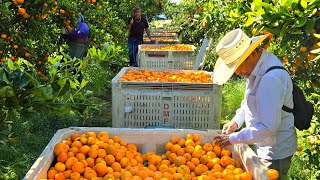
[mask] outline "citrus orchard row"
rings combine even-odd
[[[120,77],[119,81],[127,81],[148,82],[175,82],[196,83],[212,83],[212,79],[210,74],[200,71],[188,71],[190,72],[184,71],[162,71],[158,72],[153,70],[142,69],[140,70],[129,70],[124,74]]]
[[[141,154],[138,150],[137,146],[121,140],[119,136],[115,136],[111,137],[108,132],[100,132],[97,134],[93,132],[89,132],[85,134],[74,134],[70,137],[55,145],[54,150],[55,160],[47,174],[48,179],[122,179],[173,180],[181,180],[228,179],[233,179],[248,180],[252,179],[252,175],[247,172],[243,172],[243,169],[238,161],[232,159],[230,150],[221,147],[215,143],[202,143],[198,134],[189,134],[184,138],[180,138],[173,136],[164,146],[166,153],[159,155],[154,152],[149,152],[145,154]],[[277,172],[273,170],[268,172],[270,176],[277,177]]]

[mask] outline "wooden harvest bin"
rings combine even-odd
[[[53,149],[56,144],[76,133],[81,134],[89,132],[93,132],[98,133],[102,131],[108,131],[111,137],[116,135],[128,143],[132,143],[137,145],[138,151],[144,154],[145,153],[153,151],[159,154],[165,153],[165,144],[169,141],[172,136],[176,136],[179,138],[184,138],[188,134],[198,134],[203,143],[212,142],[212,140],[221,130],[207,130],[203,131],[188,129],[145,129],[123,128],[90,127],[71,127],[58,130],[35,162],[25,176],[23,180],[38,180],[47,178],[47,173],[54,159]],[[266,173],[267,169],[253,151],[247,145],[240,144],[228,147],[232,152],[233,158],[241,163],[245,170],[252,174],[254,180],[268,180]]]
[[[112,127],[123,128],[123,127],[142,128],[149,126],[157,126],[162,125],[177,128],[208,129],[219,129],[220,125],[221,106],[222,96],[222,86],[211,83],[193,83],[171,82],[140,82],[118,81],[128,70],[140,70],[140,68],[128,67],[130,68],[124,68],[112,79]],[[170,72],[198,72],[200,71],[174,70],[166,70]],[[205,72],[211,75],[213,73]]]

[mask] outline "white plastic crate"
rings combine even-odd
[[[173,69],[188,70],[192,70],[194,66],[195,60],[196,58],[194,54],[195,46],[191,45],[189,46],[192,46],[192,50],[188,51],[180,51],[164,50],[160,51],[156,50],[143,50],[144,47],[149,47],[153,48],[167,46],[165,45],[148,45],[144,44],[139,46],[138,53],[138,63],[139,67],[155,69]]]
[[[140,70],[140,68],[126,67],[121,70],[112,80],[112,127],[133,127],[143,128],[149,126],[156,126],[161,125],[179,128],[208,129],[219,129],[220,124],[221,106],[221,92],[222,86],[210,83],[190,83],[148,82],[118,82],[119,78],[127,71],[133,69]],[[174,70],[178,72],[182,70]],[[206,72],[211,75],[213,73]]]
[[[53,152],[55,144],[56,144],[76,133],[81,134],[91,132],[97,133],[103,131],[108,131],[111,137],[116,135],[128,143],[132,143],[137,145],[138,151],[144,154],[152,151],[161,154],[165,152],[165,144],[169,141],[172,136],[176,136],[179,138],[185,138],[187,134],[193,134],[198,133],[203,143],[212,142],[213,139],[221,130],[209,130],[201,131],[188,129],[144,129],[122,128],[89,127],[71,127],[59,130],[58,130],[35,162],[27,173],[23,179],[26,180],[38,180],[47,178],[47,172],[54,160],[54,156]],[[254,152],[250,149],[248,145],[239,144],[227,147],[232,151],[233,158],[241,163],[245,170],[252,174],[254,180],[269,180],[266,174],[267,169]]]

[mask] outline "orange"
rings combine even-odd
[[[190,161],[192,158],[191,154],[187,153],[186,153],[182,156],[187,160],[185,161]]]
[[[79,150],[79,153],[81,153],[85,155],[87,155],[90,150],[90,147],[87,145],[82,146]]]
[[[191,139],[189,140],[193,140],[193,135],[191,134],[187,134],[186,139],[186,140]]]
[[[195,166],[196,164],[196,166],[200,164],[200,160],[197,158],[192,158],[191,161]]]
[[[186,148],[188,146],[195,146],[195,144],[193,140],[191,139],[187,139],[185,143]]]
[[[92,179],[98,176],[95,170],[90,169],[90,170],[85,171],[83,175],[84,178],[87,179]]]
[[[72,172],[71,170],[66,170],[68,171],[64,171],[63,174],[64,175],[66,179],[70,179]]]
[[[4,39],[6,39],[7,35],[5,34],[1,34],[1,38]]]
[[[59,162],[57,163],[56,163],[54,167],[57,172],[64,172],[66,169],[66,165],[64,163],[60,162]]]
[[[267,174],[268,177],[273,180],[278,178],[279,176],[279,172],[277,170],[273,169],[268,169]]]
[[[178,144],[174,144],[171,149],[172,154],[173,153],[177,153],[180,148],[181,150],[181,146]]]
[[[228,149],[224,149],[224,147],[221,151],[221,156],[231,156],[231,151]]]
[[[185,149],[184,148],[180,148],[179,150],[178,148],[177,155],[179,156],[183,156],[185,153]]]
[[[76,180],[80,179],[81,176],[80,173],[76,172],[72,172],[71,176],[70,177],[72,180]]]
[[[93,168],[95,164],[95,160],[92,158],[90,157],[86,159],[87,162],[89,167]]]
[[[220,163],[221,165],[225,167],[230,164],[231,164],[232,159],[228,156],[223,156],[222,158],[221,156]]]
[[[185,165],[186,161],[186,159],[182,156],[177,156],[174,160],[174,162],[175,166],[179,167],[181,165]]]
[[[211,151],[207,152],[206,156],[207,155],[209,159],[215,158],[216,156],[216,154],[212,151]]]
[[[58,154],[60,155],[57,156],[57,161],[60,162],[64,163],[68,158],[68,156],[66,152],[62,152]]]
[[[66,167],[68,170],[72,169],[72,167],[77,161],[78,163],[78,159],[75,157],[69,157],[66,161],[65,163]]]
[[[112,155],[107,155],[105,158],[105,160],[108,166],[109,165],[110,167],[111,164],[115,162],[115,157]]]
[[[71,146],[72,147],[77,147],[79,150],[82,146],[82,143],[79,141],[74,141]]]
[[[77,153],[76,156],[76,157],[79,161],[84,160],[86,159],[85,155],[81,153]]]
[[[171,162],[169,163],[174,163],[174,161],[177,156],[175,153],[170,153],[168,157],[168,160]]]
[[[118,136],[114,136],[113,139],[115,143],[119,143],[120,141],[120,137]]]
[[[108,145],[106,149],[105,149],[108,155],[113,155],[114,157],[117,153],[117,150],[115,149],[113,145],[109,145],[109,147]]]
[[[69,146],[64,143],[59,143],[55,145],[54,150],[54,154],[57,155],[62,152],[63,152],[67,153],[69,149]]]
[[[90,149],[88,153],[88,156],[95,159],[98,155],[98,150],[96,149]]]
[[[73,172],[77,172],[81,174],[84,172],[84,167],[83,163],[79,162],[77,162],[72,165],[72,170]]]
[[[186,142],[186,140],[184,139],[180,139],[178,142],[178,144],[181,146],[179,147],[184,147]]]
[[[26,9],[22,8],[20,8],[19,7],[18,12],[21,16],[25,16],[27,13],[26,14]]]
[[[65,180],[65,175],[64,177],[63,173],[59,172],[61,173],[56,174],[54,178],[56,180]]]
[[[203,155],[200,159],[200,163],[205,165],[205,163],[206,165],[209,160],[208,156],[207,155]]]
[[[199,134],[194,134],[193,136],[193,140],[196,141],[198,141],[200,138]]]
[[[190,161],[189,160],[186,164],[189,168],[192,172],[194,170],[196,166]]]
[[[243,172],[244,171],[240,168],[235,168],[234,170],[234,174],[242,174]]]
[[[54,179],[55,175],[58,174],[57,170],[53,169],[50,169],[47,174],[48,179]]]
[[[169,166],[165,164],[161,164],[158,169],[161,173],[162,171],[162,173],[167,171],[169,167],[167,167]]]
[[[186,165],[182,165],[177,168],[177,173],[179,173],[183,175],[190,174],[190,168]]]
[[[111,168],[116,172],[120,172],[121,171],[121,167],[120,163],[116,162],[115,162],[111,164]]]
[[[251,174],[249,172],[245,172],[241,174],[240,179],[241,180],[252,180],[253,179]]]
[[[101,158],[105,158],[107,154],[106,150],[102,149],[99,149],[98,152],[98,157]]]
[[[106,165],[102,163],[97,163],[93,168],[96,172],[99,177],[101,177],[107,174],[108,170]]]
[[[122,168],[124,168],[128,165],[129,161],[129,159],[125,157],[124,157],[119,161],[121,162],[119,162]]]
[[[171,143],[175,144],[178,143],[179,140],[177,136],[173,136],[172,138],[171,136]]]
[[[114,175],[110,174],[106,174],[108,175],[105,175],[103,179],[106,180],[115,180],[115,179]]]
[[[207,171],[208,171],[208,167],[202,164],[200,164],[196,166],[194,170],[194,173],[198,176]]]
[[[80,137],[80,134],[76,133],[71,136],[71,140],[74,141],[79,137]]]
[[[208,152],[213,150],[213,146],[209,143],[207,143],[203,145],[203,150],[206,152]]]
[[[188,153],[192,154],[194,151],[194,147],[192,146],[186,146],[185,151]]]
[[[213,147],[213,152],[218,156],[220,156],[221,152],[221,147],[216,145]]]
[[[168,142],[167,144],[166,142],[165,149],[168,151],[170,151],[173,145],[173,143],[172,142]]]

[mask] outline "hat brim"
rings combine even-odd
[[[245,60],[261,43],[264,40],[268,37],[268,33],[267,35],[263,35],[250,38],[251,42],[251,43],[247,49],[241,56],[241,57],[236,60],[232,65],[228,65],[224,63],[223,59],[220,56],[216,62],[214,69],[213,77],[214,83],[221,85],[226,83],[234,73],[236,70]]]

